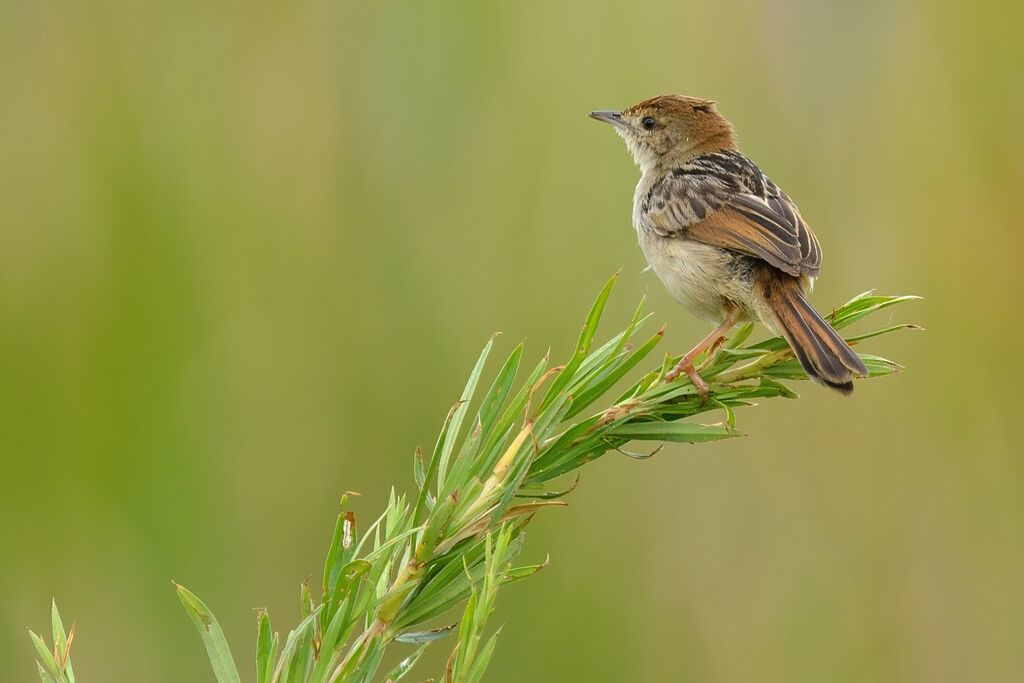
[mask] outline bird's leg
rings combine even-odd
[[[697,369],[702,370],[710,364],[718,348],[726,342],[727,338],[723,333],[717,337],[707,350],[705,359]]]
[[[723,321],[708,335],[699,342],[695,347],[685,354],[678,364],[667,373],[664,378],[665,383],[671,382],[684,373],[689,377],[701,396],[702,401],[707,401],[709,386],[700,376],[695,368],[694,363],[701,353],[710,348],[714,349],[724,341],[724,334],[737,322],[739,315],[738,310],[731,310]]]

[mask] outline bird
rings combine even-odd
[[[667,383],[686,373],[704,402],[710,389],[694,364],[706,350],[710,358],[733,325],[755,319],[786,340],[809,377],[844,394],[852,393],[854,376],[867,377],[867,367],[846,341],[814,310],[807,297],[820,270],[823,255],[818,240],[793,201],[740,151],[733,125],[719,112],[715,101],[671,93],[647,99],[621,111],[607,110],[589,112],[591,118],[610,124],[624,140],[641,173],[634,195],[632,220],[645,259],[674,299],[696,316],[717,326],[663,376]]]

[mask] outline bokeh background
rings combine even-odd
[[[629,222],[636,173],[619,139],[583,114],[674,90],[715,99],[736,124],[745,150],[797,200],[825,247],[825,270],[813,300],[824,310],[868,288],[927,297],[891,315],[929,329],[874,341],[867,348],[909,366],[902,375],[862,384],[850,401],[805,384],[800,402],[772,401],[739,414],[747,438],[704,447],[671,446],[644,463],[612,455],[588,467],[569,507],[541,516],[529,532],[529,559],[552,556],[547,571],[502,593],[495,622],[506,624],[488,681],[1017,681],[1024,669],[1024,462],[1020,445],[1024,140],[1024,4],[982,1],[569,2],[70,2],[1,0],[0,31],[0,679],[26,682],[36,675],[25,627],[44,629],[51,595],[77,624],[76,667],[83,681],[212,681],[201,643],[171,590],[171,579],[186,583],[215,609],[243,666],[252,655],[255,607],[270,607],[279,630],[296,622],[298,583],[320,569],[341,491],[359,490],[358,514],[375,516],[392,484],[409,491],[413,447],[430,443],[484,340],[499,329],[505,351],[525,337],[530,355],[567,353],[591,298],[610,273],[624,269],[607,320],[620,325],[645,290],[658,320],[670,322],[665,349],[682,350],[707,330],[676,307],[644,266]]]

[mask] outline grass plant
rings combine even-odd
[[[649,458],[660,446],[642,453],[626,449],[633,442],[702,444],[737,437],[735,410],[769,398],[798,398],[785,381],[808,378],[781,337],[748,344],[754,325],[742,325],[702,363],[701,373],[711,388],[705,402],[686,376],[666,384],[661,378],[679,359],[669,356],[631,382],[628,377],[651,356],[663,337],[664,328],[644,337],[640,332],[649,319],[642,300],[625,328],[600,345],[595,343],[601,318],[615,281],[614,276],[602,289],[583,324],[574,352],[564,363],[553,365],[547,357],[525,367],[521,343],[506,357],[481,395],[480,390],[496,341],[488,341],[473,368],[461,396],[450,409],[431,452],[416,451],[411,462],[415,487],[407,496],[392,489],[385,511],[368,524],[359,523],[344,494],[319,583],[300,585],[301,620],[281,639],[265,610],[259,613],[254,661],[243,667],[246,680],[258,683],[394,683],[410,676],[426,647],[450,647],[445,669],[433,675],[447,683],[474,683],[482,679],[497,644],[498,631],[488,627],[501,587],[533,576],[544,564],[516,564],[531,518],[545,508],[559,506],[576,485],[575,474],[584,465],[612,451],[636,458]],[[240,683],[243,678],[212,610],[185,587],[175,584],[176,592],[203,639],[217,683]],[[42,683],[75,683],[70,654],[74,628],[66,635],[55,604],[52,611],[52,647],[33,632]],[[868,291],[835,310],[828,318],[838,330],[914,297],[877,295]],[[860,354],[873,378],[893,374],[901,367],[876,355]],[[898,323],[846,338],[859,349],[863,341],[912,326]],[[400,663],[382,671],[386,653],[399,649]],[[707,413],[714,419],[692,419]]]

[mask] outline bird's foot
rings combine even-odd
[[[663,379],[667,383],[672,382],[684,373],[689,377],[692,383],[696,388],[701,399],[702,404],[707,401],[709,393],[709,386],[699,374],[697,370],[691,363],[681,362],[667,372]]]

